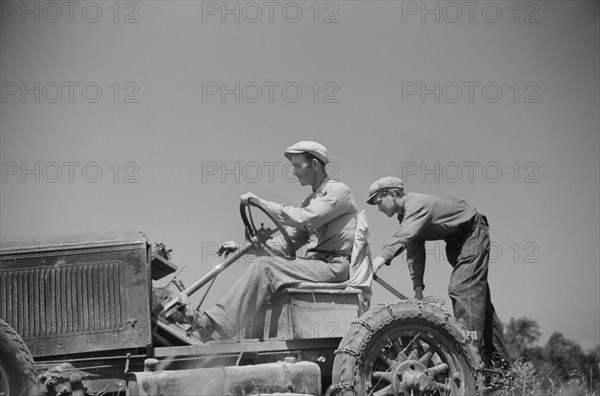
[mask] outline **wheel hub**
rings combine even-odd
[[[399,381],[399,390],[405,393],[408,393],[412,390],[421,392],[427,390],[429,390],[434,380],[425,372],[426,368],[423,364],[416,360],[408,360],[399,364],[397,369],[394,371]]]

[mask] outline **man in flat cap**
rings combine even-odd
[[[274,292],[282,288],[296,285],[302,281],[335,283],[347,281],[349,274],[349,268],[357,219],[357,207],[350,190],[346,185],[327,176],[326,168],[329,158],[326,148],[317,142],[301,141],[288,148],[284,154],[293,167],[295,175],[302,186],[311,186],[312,192],[299,207],[287,206],[262,199],[252,193],[243,194],[240,199],[246,202],[251,198],[256,200],[279,219],[287,229],[296,250],[309,242],[308,257],[290,260],[277,256],[266,256],[254,261],[218,303],[196,318],[195,327],[200,327],[210,334],[216,332],[225,337],[231,336],[228,331],[242,328],[251,321],[254,315],[258,310]],[[239,244],[231,240],[222,244],[218,255],[228,254],[240,248]],[[284,252],[286,247],[283,238],[277,238],[275,243],[268,245],[273,249]]]
[[[405,192],[403,181],[396,177],[387,176],[377,180],[370,186],[368,204],[377,205],[378,209],[389,217],[396,215],[400,223],[399,228],[389,241],[385,244],[379,256],[373,260],[374,273],[378,271],[383,265],[387,265],[406,248],[407,262],[413,283],[415,298],[422,299],[424,286],[423,280],[426,253],[425,248],[425,240],[445,240],[447,259],[453,268],[448,289],[453,306],[455,316],[469,331],[476,332],[478,345],[487,367],[506,368],[509,360],[502,336],[502,327],[491,301],[489,286],[487,282],[490,242],[487,219],[464,201],[450,197]]]

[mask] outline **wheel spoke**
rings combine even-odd
[[[451,388],[449,385],[434,381],[432,386],[439,390],[441,392],[447,393],[451,392]]]
[[[413,338],[407,345],[402,352],[403,354],[407,354],[405,353],[412,348],[412,347],[417,341],[420,338],[421,334],[420,332],[413,337]]]
[[[394,364],[394,361],[391,359],[381,354],[379,354],[376,358],[375,362],[378,363],[388,369]]]
[[[372,378],[377,380],[374,385],[371,386],[373,390],[377,388],[377,387],[386,383],[393,383],[393,377],[390,375],[392,374],[389,369],[385,371],[376,371],[372,373]],[[384,381],[383,383],[381,382]]]
[[[446,372],[448,369],[448,364],[444,363],[442,363],[435,366],[426,369],[425,372],[426,373],[431,376],[434,377],[443,372]]]
[[[425,366],[427,366],[430,361],[433,354],[433,352],[431,346],[428,350],[418,361]]]
[[[395,360],[396,363],[401,363],[407,360],[408,360],[408,356],[403,352],[401,350]]]
[[[405,353],[401,348],[402,347],[401,343],[398,339],[394,339],[396,340],[390,342],[393,347],[393,352],[396,358],[392,359],[385,356],[385,362],[389,368],[394,369],[399,364],[407,360],[408,356]]]
[[[388,340],[388,345],[393,346],[393,350],[395,358],[396,359],[390,360],[391,362],[400,363],[408,359],[407,358],[407,357],[402,350],[402,346],[400,340],[396,339],[392,341]],[[389,364],[392,365],[392,363]]]
[[[417,347],[418,346],[413,346],[413,347],[408,357],[411,360],[417,360],[419,357],[419,351]]]
[[[377,371],[373,373],[373,377],[376,378],[382,379],[386,381],[391,384],[392,383],[394,382],[395,376],[392,372],[387,372]]]
[[[399,339],[394,339],[392,342],[392,344],[395,350],[396,355],[399,356],[402,352],[402,347],[401,343]]]
[[[396,394],[392,385],[389,385],[384,388],[374,393],[371,394],[374,396],[388,396],[392,395],[392,396]]]

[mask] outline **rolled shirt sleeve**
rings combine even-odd
[[[345,189],[340,185],[312,199],[308,199],[303,203],[301,207],[281,206],[278,214],[282,222],[289,226],[299,228],[305,227],[309,229],[317,229],[343,214],[354,204],[349,189]]]
[[[299,207],[289,206],[268,202],[268,208],[271,213],[275,214],[286,228],[292,240],[295,250],[308,243],[312,250],[345,255],[350,253],[352,249],[356,224],[357,208],[350,190],[345,184],[327,178],[315,192],[306,198]],[[285,250],[285,241],[281,238],[276,238],[268,245],[281,245],[279,250]]]
[[[423,280],[425,268],[425,261],[426,257],[425,242],[423,238],[418,237],[411,242],[407,247],[407,263],[413,284],[413,288],[420,287],[424,288],[424,284]]]

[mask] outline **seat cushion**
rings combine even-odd
[[[349,281],[339,283],[311,282],[301,282],[294,288],[301,289],[334,289],[338,290],[340,289],[344,289],[348,287]]]

